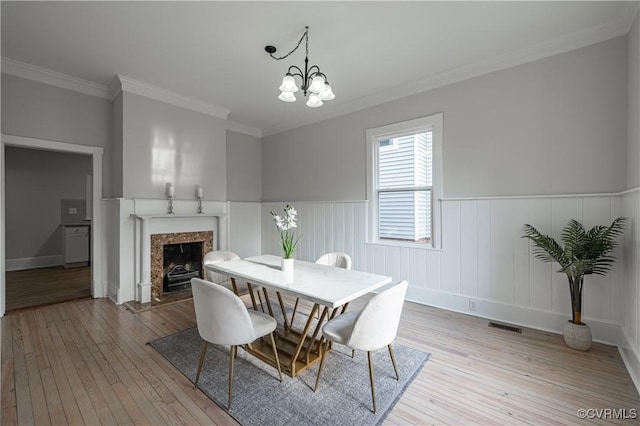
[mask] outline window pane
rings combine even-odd
[[[378,193],[379,233],[379,239],[431,243],[431,190],[421,190],[419,191],[408,191],[382,192]]]
[[[378,188],[423,187],[432,185],[432,131],[400,137],[387,139],[378,141]]]

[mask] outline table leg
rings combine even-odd
[[[294,354],[291,359],[291,363],[290,367],[291,371],[291,376],[294,377],[296,376],[295,368],[296,366],[296,361],[299,355],[304,344],[315,314],[319,308],[319,304],[315,303],[313,307],[306,323],[303,331],[300,336],[300,341],[299,341]]]
[[[329,308],[325,307],[319,319],[308,347],[305,356],[305,362],[309,364],[309,355],[311,351],[314,342],[319,332],[322,327],[322,324],[324,320],[328,313]],[[320,343],[322,340],[321,338]]]
[[[257,307],[255,298],[253,290],[253,286],[249,283],[247,282],[248,289],[250,294],[252,305],[254,310],[257,311]]]
[[[270,300],[268,296],[267,289],[263,287],[263,291],[265,299],[265,303],[267,306],[268,311],[270,316],[275,318],[270,302]]]
[[[288,317],[286,311],[280,292],[276,292],[279,302],[280,306],[283,316],[284,320],[284,324],[285,330],[291,330],[291,328],[292,324],[289,324]]]

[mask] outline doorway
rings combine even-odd
[[[0,234],[0,316],[4,315],[7,305],[7,244],[12,242],[7,240],[7,215],[6,210],[7,194],[6,163],[7,159],[6,150],[14,147],[40,151],[46,151],[56,153],[77,154],[88,158],[90,165],[90,174],[94,177],[89,184],[91,192],[90,201],[87,208],[91,210],[90,245],[90,250],[89,264],[91,265],[89,273],[90,277],[90,294],[94,297],[105,297],[106,292],[101,282],[101,236],[99,231],[101,227],[101,217],[99,205],[100,195],[102,191],[102,160],[103,148],[66,143],[7,135],[2,135],[2,144],[0,152]],[[46,180],[41,184],[46,191],[47,183]],[[78,272],[79,276],[83,275]]]

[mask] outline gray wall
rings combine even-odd
[[[61,222],[61,199],[85,199],[86,175],[91,173],[91,156],[86,156],[12,147],[6,147],[5,168],[6,184],[5,200],[6,240],[6,259],[28,258],[61,254],[61,234],[59,226]]]
[[[627,112],[627,37],[612,40],[426,92],[347,115],[267,137],[263,141],[263,182],[262,193],[264,201],[365,200],[365,129],[436,113],[444,112],[444,197],[587,193],[620,191],[626,187]]]
[[[640,22],[637,14],[634,24],[628,36],[628,118],[627,122],[628,126],[627,183],[627,188],[632,188],[640,186],[640,27]]]
[[[230,201],[261,201],[262,195],[261,191],[262,185],[261,181],[262,177],[261,155],[261,139],[256,137],[231,131],[226,131],[227,145],[227,199]]]
[[[123,115],[123,95],[121,91],[113,100],[112,105],[112,135],[111,154],[109,160],[110,162],[107,166],[110,170],[112,182],[111,183],[112,190],[111,197],[116,198],[123,197]]]
[[[2,74],[2,133],[11,135],[50,140],[82,145],[104,147],[103,166],[103,196],[108,197],[112,196],[110,168],[111,161],[111,101],[44,84],[34,81]]]
[[[224,121],[210,116],[133,94],[123,93],[122,113],[123,117],[123,198],[164,198],[166,183],[171,182],[175,187],[176,199],[195,199],[195,184],[202,185],[206,200],[226,200],[227,195],[226,174],[226,131]]]

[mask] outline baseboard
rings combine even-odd
[[[407,300],[452,311],[458,312],[492,320],[555,333],[562,334],[564,325],[568,318],[565,314],[490,301],[478,298],[449,293],[428,289],[418,289],[410,287],[407,294]],[[620,347],[622,339],[621,327],[617,324],[585,318],[583,319],[590,327],[594,341]],[[475,300],[475,310],[469,310],[469,299]]]
[[[63,264],[63,255],[52,255],[50,256],[44,256],[23,258],[9,259],[5,259],[6,271],[12,271],[28,269],[44,268],[45,267],[58,266]]]
[[[622,330],[621,337],[622,341],[618,348],[622,358],[638,392],[640,393],[640,354],[638,350],[631,342],[626,333]]]
[[[112,283],[108,283],[107,288],[107,296],[114,304],[119,305],[123,303],[124,302],[120,300],[120,290],[118,285]]]

